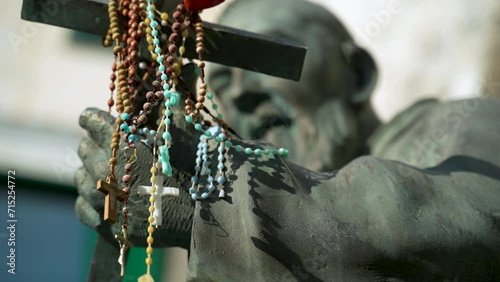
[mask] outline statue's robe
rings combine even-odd
[[[500,100],[486,99],[473,99],[449,103],[440,103],[430,100],[416,104],[379,129],[370,140],[371,155],[357,158],[338,171],[329,173],[316,173],[277,157],[265,156],[256,159],[230,150],[231,164],[227,171],[226,191],[229,195],[226,200],[197,204],[194,217],[189,263],[189,281],[473,281],[500,281],[500,149]]]

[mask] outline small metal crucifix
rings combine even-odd
[[[132,247],[132,243],[128,240],[127,229],[123,227],[122,228],[122,236],[116,235],[115,234],[115,239],[119,242],[120,250],[120,255],[118,259],[118,263],[120,264],[121,268],[120,275],[123,276],[125,271],[126,260],[126,256],[128,249]]]

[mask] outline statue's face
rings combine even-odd
[[[343,67],[345,63],[340,48],[330,51],[325,55],[321,48],[325,39],[320,36],[327,33],[325,28],[310,23],[306,25],[296,21],[293,16],[283,10],[271,13],[264,11],[262,4],[250,4],[234,8],[221,19],[221,24],[253,32],[286,38],[301,42],[309,46],[300,82],[283,79],[244,70],[217,65],[212,65],[208,70],[208,83],[221,103],[225,113],[224,118],[243,139],[264,139],[271,142],[278,147],[284,147],[290,150],[290,159],[310,169],[317,170],[331,170],[345,163],[346,156],[351,150],[345,148],[350,135],[356,130],[342,99],[346,88],[343,81]],[[351,147],[355,144],[347,144]]]

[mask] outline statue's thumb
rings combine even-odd
[[[84,129],[88,131],[89,135],[99,146],[106,147],[110,143],[112,133],[115,131],[114,124],[114,118],[104,111],[100,110],[96,108],[87,108],[81,115],[79,120],[80,126]]]

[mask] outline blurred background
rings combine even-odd
[[[78,125],[79,114],[87,107],[106,108],[110,68],[113,58],[112,50],[101,47],[101,38],[61,28],[23,21],[20,17],[22,1],[4,1],[0,19],[0,83],[1,87],[0,118],[0,170],[3,175],[0,196],[1,217],[0,240],[0,281],[86,281],[96,238],[95,233],[77,220],[73,207],[77,195],[73,183],[73,174],[81,164],[77,154],[78,142],[86,134]],[[400,0],[314,0],[337,15],[352,33],[358,43],[374,55],[380,71],[380,79],[373,101],[377,113],[385,121],[420,99],[430,97],[446,100],[487,95],[498,95],[500,59],[496,51],[500,46],[500,2],[492,0],[469,1],[465,0],[420,1]],[[16,275],[7,274],[7,237],[7,172],[10,168],[16,170],[16,215],[18,220],[16,232]],[[185,281],[187,252],[173,248],[158,253],[154,271],[164,281]],[[144,249],[133,249],[124,281],[135,281],[144,271]],[[231,1],[227,0],[224,4],[202,13],[203,20],[214,21],[217,15]]]

